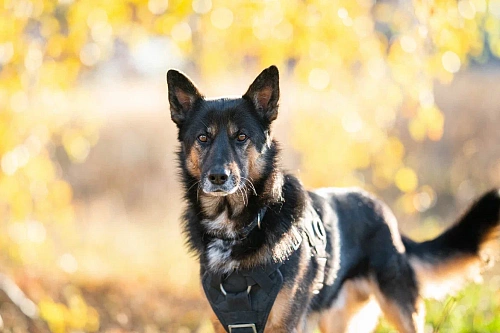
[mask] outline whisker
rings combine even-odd
[[[245,185],[249,187],[250,187],[250,188],[256,196],[258,195],[256,191],[255,187],[253,183],[250,179],[244,177],[240,177],[245,181]]]
[[[244,198],[244,205],[247,206],[248,206],[249,200],[248,202],[248,197],[246,191],[245,192],[243,188],[241,189],[242,195]]]
[[[244,193],[241,187],[239,186],[237,190],[238,193],[241,193],[241,196],[243,203],[244,206],[247,206],[247,202],[246,204]]]
[[[193,184],[188,188],[187,192],[189,192],[195,185],[199,185],[200,181],[195,181],[194,184]]]
[[[244,206],[248,206],[249,203],[248,192],[247,192],[245,187],[239,186],[239,190],[242,194],[242,195]]]
[[[248,193],[249,192],[245,191],[244,194],[246,197],[246,206],[248,206],[249,202]]]

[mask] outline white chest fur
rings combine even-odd
[[[231,272],[238,267],[238,262],[231,259],[231,248],[234,243],[218,239],[214,239],[208,244],[207,251],[207,257],[209,269],[212,271],[217,271],[225,273]]]
[[[212,234],[216,234],[222,236],[226,238],[236,238],[237,234],[234,224],[229,218],[228,215],[227,210],[225,210],[213,219],[203,219],[201,222],[208,231]]]
[[[230,272],[238,267],[238,262],[231,260],[231,249],[234,242],[226,241],[219,239],[214,239],[207,245],[207,257],[209,269],[213,271]],[[234,223],[230,219],[226,210],[225,210],[213,219],[203,219],[201,222],[208,232],[214,235],[217,235],[226,238],[236,238],[238,234],[237,234]]]

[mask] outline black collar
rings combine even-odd
[[[246,238],[255,227],[261,228],[261,221],[262,221],[267,210],[267,207],[262,207],[259,211],[256,217],[250,224],[243,228],[239,234],[240,235],[240,239],[242,239]]]

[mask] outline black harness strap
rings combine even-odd
[[[238,270],[224,275],[205,272],[202,278],[202,285],[209,302],[213,310],[226,331],[230,333],[263,333],[269,314],[277,296],[283,285],[283,276],[280,270],[281,263],[271,263],[264,266],[256,267],[251,270]],[[299,248],[303,239],[301,230],[307,235],[308,241],[312,249],[312,255],[317,261],[317,273],[314,282],[313,293],[317,294],[322,289],[324,281],[324,271],[327,259],[326,248],[326,233],[322,221],[310,203],[306,210],[303,220],[302,230],[292,229],[292,233],[295,237],[294,250]],[[266,210],[262,209],[255,220],[242,230],[241,236],[246,237],[256,226],[260,227],[260,223]]]
[[[313,294],[318,294],[324,285],[325,273],[325,268],[328,256],[326,250],[327,238],[324,226],[318,214],[311,204],[309,204],[306,211],[304,227],[304,231],[306,234],[310,245],[312,249],[312,256],[315,257],[318,266],[317,269],[317,273],[314,282]]]

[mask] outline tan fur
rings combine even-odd
[[[292,287],[284,286],[280,291],[271,310],[266,328],[264,333],[272,333],[276,332],[281,333],[288,333],[285,326],[289,317],[297,315],[291,312],[291,309],[293,305],[292,301],[301,285],[296,283]],[[298,268],[296,279],[298,281],[302,281],[306,273],[308,261],[303,259],[310,256],[310,251],[302,251],[301,254],[300,266]],[[296,332],[301,333],[303,332],[301,325],[305,321],[305,317],[300,322]]]
[[[367,278],[360,279],[348,280],[343,284],[337,299],[331,309],[323,313],[320,321],[319,328],[322,333],[353,333],[372,332],[376,327],[382,310],[384,317],[401,333],[424,333],[425,309],[423,302],[419,300],[416,305],[417,309],[413,314],[405,313],[396,303],[391,300],[386,298],[379,289],[376,282]]]
[[[195,143],[191,149],[188,156],[186,163],[187,168],[190,174],[194,177],[198,179],[201,177],[200,160],[200,152],[198,147]]]
[[[257,92],[254,96],[254,103],[259,106],[260,106],[264,109],[268,107],[268,104],[270,99],[272,95],[273,90],[271,86],[267,86],[257,91]]]
[[[233,238],[237,236],[237,230],[235,230],[235,226],[234,222],[232,222],[228,216],[227,210],[225,210],[213,219],[204,219],[200,222],[210,231],[215,232],[226,237]]]
[[[241,195],[247,195],[238,191],[234,193],[224,197],[220,196],[213,196],[202,194],[199,197],[200,202],[204,213],[208,216],[216,218],[220,207],[224,202],[227,198],[227,202],[231,208],[232,212],[232,216],[238,215],[245,207],[245,202]]]
[[[282,197],[282,189],[284,181],[283,176],[282,174],[273,174],[269,179],[264,185],[264,191],[267,193],[271,193],[276,197]]]
[[[344,283],[334,304],[328,311],[324,312],[319,324],[319,328],[321,332],[326,333],[363,332],[369,332],[375,328],[379,314],[379,309],[373,304],[373,300],[370,297],[371,287],[367,279],[358,279],[354,280],[348,280]],[[353,319],[359,312],[363,312],[362,325],[358,325]]]
[[[241,189],[242,192],[238,191],[236,193],[229,195],[226,197],[229,204],[232,210],[232,217],[234,217],[240,214],[246,206],[246,200],[244,196],[245,196],[249,195],[245,189]]]
[[[236,135],[236,134],[239,130],[239,129],[233,122],[229,122],[228,131],[228,135],[231,137]]]
[[[479,252],[480,257],[484,263],[489,265],[494,263],[494,261],[499,259],[500,247],[500,225],[499,225],[488,232],[483,238]]]
[[[185,110],[189,110],[194,102],[195,100],[195,96],[184,91],[182,89],[176,88],[175,90],[175,94],[177,99],[184,109]]]
[[[211,316],[211,322],[214,329],[215,333],[226,333],[226,331],[223,326],[218,319],[214,313],[212,313]]]
[[[388,299],[380,290],[376,282],[371,283],[372,290],[385,318],[401,333],[424,333],[424,324],[425,324],[423,311],[425,310],[420,299],[417,303],[417,310],[412,313],[408,313],[392,300]]]
[[[247,149],[248,165],[249,174],[250,178],[253,182],[258,180],[260,179],[265,165],[265,161],[261,158],[261,155],[252,144],[250,144]]]
[[[302,332],[303,333],[314,333],[318,327],[320,321],[322,317],[322,314],[318,312],[314,312],[309,315],[306,322],[305,326]]]
[[[210,136],[215,137],[218,131],[217,123],[215,123],[211,124],[206,129],[208,134],[209,132]]]
[[[214,217],[216,216],[220,206],[224,200],[224,198],[222,197],[211,196],[205,195],[200,195],[199,199],[204,213],[208,216],[212,216]]]
[[[448,294],[456,292],[464,286],[468,282],[473,281],[479,284],[482,280],[481,276],[483,264],[479,257],[475,256],[468,256],[464,257],[452,257],[443,262],[436,264],[426,262],[416,257],[410,257],[410,262],[416,273],[418,281],[420,285],[420,293],[423,297],[428,298],[442,299]]]
[[[296,292],[290,287],[284,287],[279,293],[275,301],[269,316],[265,331],[266,333],[277,332],[283,332],[284,326],[288,317],[291,313],[291,296]]]
[[[297,243],[297,239],[293,232],[289,231],[286,235],[283,236],[279,243],[275,244],[272,249],[265,245],[260,248],[255,254],[239,261],[240,265],[239,267],[243,269],[249,269],[256,266],[260,263],[266,263],[271,261],[271,259],[275,261],[282,261],[286,259],[293,251],[293,245]],[[267,260],[263,261],[264,257]],[[308,263],[306,260],[303,262]]]

